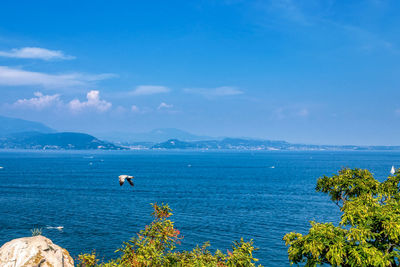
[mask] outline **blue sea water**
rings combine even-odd
[[[43,234],[69,251],[75,257],[82,252],[90,252],[94,249],[105,259],[116,257],[115,250],[151,221],[151,207],[149,203],[160,202],[168,203],[173,209],[175,224],[184,236],[180,249],[190,249],[199,243],[210,241],[213,249],[230,250],[231,242],[242,237],[247,240],[252,239],[259,250],[254,254],[264,266],[288,266],[287,250],[282,239],[285,233],[292,231],[306,233],[311,220],[322,222],[338,222],[340,214],[337,208],[326,195],[315,192],[316,181],[320,176],[333,174],[343,167],[357,167],[370,169],[379,180],[386,178],[392,165],[400,166],[400,152],[394,152],[220,152],[172,152],[154,151],[122,152],[104,151],[100,152],[86,151],[75,152],[57,151],[2,151],[0,155],[0,182],[0,245],[12,239],[31,235],[30,228],[43,228]],[[135,175],[135,184],[133,188],[126,184],[120,188],[117,177],[121,174]],[[47,226],[64,226],[64,230],[46,229]]]

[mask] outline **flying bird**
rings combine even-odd
[[[134,187],[134,184],[132,180],[134,178],[133,176],[125,175],[120,175],[119,178],[119,183],[121,187],[124,183],[126,179],[132,187],[133,185]]]

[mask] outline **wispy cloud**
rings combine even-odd
[[[283,106],[285,107],[280,107],[273,110],[272,117],[274,119],[278,119],[280,120],[288,118],[305,118],[309,116],[310,115],[310,111],[308,108],[295,106]]]
[[[164,109],[168,109],[173,108],[173,105],[172,104],[168,104],[164,102],[160,103],[160,104],[157,109],[159,110]]]
[[[297,113],[297,115],[301,117],[305,117],[308,116],[310,112],[309,111],[307,108],[304,108],[300,109]]]
[[[325,21],[334,27],[338,28],[347,33],[349,37],[357,42],[360,49],[361,50],[368,52],[375,50],[380,50],[385,49],[383,50],[389,51],[396,54],[400,54],[400,51],[396,45],[392,42],[380,36],[380,34],[369,31],[360,27],[348,24],[342,24],[331,21]]]
[[[313,20],[313,16],[310,16],[307,10],[306,6],[310,5],[312,1],[315,5],[314,1],[283,0],[267,0],[259,1],[251,1],[249,5],[252,14],[251,19],[259,25],[263,27],[271,28],[272,27],[277,27],[281,28],[283,24],[288,23],[293,23],[299,26],[310,26],[314,23]]]
[[[73,56],[67,55],[62,52],[63,51],[57,50],[51,50],[43,48],[35,47],[25,47],[21,48],[16,48],[12,49],[9,51],[0,51],[0,56],[3,57],[15,58],[28,59],[37,59],[46,60],[46,61],[59,59],[60,60],[70,60],[76,58]]]
[[[40,92],[35,92],[34,95],[35,97],[28,99],[20,99],[15,102],[12,106],[18,108],[28,108],[40,110],[53,106],[58,105],[62,105],[62,101],[60,100],[60,96],[59,94],[49,95],[44,95]]]
[[[269,1],[269,5],[274,9],[281,11],[281,15],[286,18],[290,20],[304,24],[309,24],[307,17],[303,12],[299,6],[297,4],[297,0],[296,2],[292,0],[271,0],[273,1]]]
[[[202,96],[210,98],[211,97],[216,97],[231,96],[243,94],[244,92],[235,87],[227,86],[221,86],[223,87],[211,88],[186,88],[185,87],[184,92],[189,93],[202,95]]]
[[[88,92],[86,98],[87,96],[87,101],[80,102],[82,101],[75,99],[69,102],[69,107],[72,111],[77,112],[87,108],[93,109],[102,112],[104,112],[110,109],[112,105],[111,103],[100,99],[100,92],[96,90],[91,90],[93,91]]]
[[[139,85],[141,86],[137,86],[133,92],[130,93],[133,95],[151,95],[155,94],[166,93],[170,92],[170,90],[169,88],[164,86],[146,85]]]
[[[256,14],[250,18],[265,28],[275,27],[280,31],[284,30],[289,31],[294,29],[296,36],[303,34],[297,27],[305,27],[309,30],[315,31],[314,35],[325,35],[328,31],[331,35],[344,33],[348,36],[338,36],[337,39],[341,39],[343,43],[349,43],[359,49],[368,52],[383,49],[393,53],[399,54],[399,49],[393,39],[386,36],[384,31],[377,31],[368,27],[368,24],[356,23],[352,21],[341,20],[336,16],[332,15],[344,12],[337,9],[339,6],[333,0],[321,1],[272,0],[266,0],[264,1],[254,1],[252,5],[252,14]],[[386,7],[388,1],[372,0],[368,0],[363,5],[373,12]],[[349,5],[349,8],[353,8],[345,11],[359,17],[361,21],[370,17],[374,17],[375,14],[356,9],[358,5]]]
[[[9,66],[0,66],[0,85],[11,86],[42,86],[48,88],[66,87],[81,86],[85,86],[92,82],[93,82],[110,78],[117,76],[113,74],[109,74],[89,75],[80,73],[60,74],[50,74],[46,73],[29,71],[21,69],[8,67]]]
[[[135,113],[141,112],[140,111],[140,110],[138,106],[134,105],[131,106],[131,111]]]

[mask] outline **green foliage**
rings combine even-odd
[[[89,254],[82,254],[78,256],[78,266],[83,267],[92,267],[96,266],[107,267],[133,267],[156,266],[218,266],[222,267],[227,266],[255,266],[255,262],[259,260],[253,257],[252,253],[256,250],[253,245],[253,241],[245,242],[241,239],[240,241],[235,241],[232,246],[232,251],[227,250],[227,254],[222,253],[219,249],[214,254],[207,249],[211,245],[207,242],[200,247],[198,246],[191,251],[175,251],[176,245],[180,244],[180,240],[183,238],[178,230],[174,227],[174,223],[168,218],[172,215],[170,207],[166,204],[152,204],[153,210],[153,222],[142,230],[133,238],[129,241],[124,243],[122,247],[116,251],[121,253],[120,257],[106,263],[100,263],[95,253]]]
[[[399,188],[400,172],[396,172],[394,176],[390,176],[383,182],[377,181],[368,170],[354,169],[341,169],[338,174],[331,177],[324,176],[318,180],[316,190],[328,194],[333,202],[339,207],[342,214],[339,226],[335,226],[331,223],[321,223],[311,222],[311,227],[307,235],[292,232],[285,235],[283,239],[289,247],[288,251],[289,259],[292,264],[304,263],[308,266],[314,266],[322,264],[329,264],[335,266],[399,266],[400,230],[400,192]]]
[[[42,228],[34,228],[30,230],[32,234],[32,236],[37,236],[42,235]]]
[[[96,266],[99,260],[96,258],[96,254],[97,253],[93,252],[90,254],[80,254],[78,257],[79,262],[78,267],[83,267]]]

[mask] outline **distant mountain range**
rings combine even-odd
[[[72,132],[58,132],[43,124],[36,122],[0,116],[0,149],[63,149],[74,150],[99,149],[110,150],[133,149],[161,150],[178,149],[203,150],[259,150],[263,151],[272,150],[374,150],[400,150],[400,146],[354,146],[350,145],[344,146],[320,145],[296,144],[289,143],[285,141],[277,141],[240,138],[214,138],[196,135],[181,130],[170,128],[160,129],[156,129],[147,133],[120,133],[122,139],[118,139],[118,133],[114,133],[109,136],[114,143],[101,140],[89,134]],[[101,137],[105,138],[106,134]]]
[[[52,133],[56,132],[55,130],[41,123],[14,118],[0,116],[0,137],[3,136],[20,132],[33,132],[48,133]]]
[[[170,139],[178,139],[184,141],[195,141],[216,139],[211,137],[207,136],[196,135],[179,129],[171,128],[160,128],[147,132],[138,133],[130,132],[113,132],[101,133],[97,134],[99,138],[115,142],[123,143],[142,142],[149,142],[156,143],[163,142]]]
[[[120,146],[115,145],[109,142],[102,141],[93,136],[84,133],[66,132],[58,132],[40,123],[24,120],[5,117],[0,116],[0,148],[5,149],[77,149],[81,150],[92,149],[127,149]]]
[[[125,149],[121,147],[108,142],[102,141],[92,136],[87,134],[70,132],[54,133],[25,132],[24,132],[9,135],[4,137],[0,137],[0,148],[11,149],[61,149],[72,150],[76,149],[79,150],[102,149],[108,150]]]

